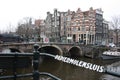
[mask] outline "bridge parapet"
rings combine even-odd
[[[71,44],[65,43],[67,44],[63,43],[46,43],[34,42],[32,43],[14,43],[0,44],[0,49],[7,48],[15,48],[21,50],[25,52],[32,52],[33,48],[33,45],[37,43],[38,44],[40,45],[40,50],[39,51],[45,52],[49,52],[50,53],[51,51],[51,54],[56,54],[57,52],[58,55],[69,56],[83,56],[86,51],[88,51],[87,46],[77,44],[73,44],[69,43]]]

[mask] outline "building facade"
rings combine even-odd
[[[47,31],[46,33],[49,38],[54,39],[55,42],[66,42],[70,43],[77,42],[87,44],[99,44],[106,43],[107,41],[107,37],[108,39],[107,34],[108,24],[104,21],[103,20],[103,11],[100,9],[93,9],[92,7],[87,11],[81,11],[80,7],[79,9],[78,7],[77,11],[73,11],[67,10],[69,11],[63,12],[57,11],[57,9],[55,9],[53,14],[50,14],[50,12],[47,13],[46,21],[46,25]],[[104,37],[104,41],[103,39]]]
[[[48,37],[51,42],[62,42],[60,41],[65,42],[66,40],[66,12],[61,12],[56,10],[58,9],[54,9],[54,13],[52,14],[49,12],[47,12],[47,16],[45,22],[45,26],[46,30],[45,33],[47,37]]]
[[[120,46],[120,28],[118,31],[118,35],[117,33],[118,37],[118,40],[115,39],[117,39],[116,36],[117,38],[116,33],[112,28],[110,31],[109,29],[109,43],[113,43],[117,45],[118,46]],[[117,43],[117,41],[118,41],[118,42]]]
[[[118,45],[120,48],[120,30],[119,28],[118,37]]]
[[[71,37],[71,41],[69,40],[71,42],[78,42],[86,44],[93,44],[95,41],[95,15],[93,14],[95,14],[94,10],[82,12],[79,7],[78,10],[76,12],[72,11],[73,12],[69,11],[68,10],[68,15],[67,20],[69,20],[71,21],[66,23],[69,24],[67,26],[68,40],[69,38],[70,37]]]
[[[107,45],[109,42],[109,25],[108,27],[109,22],[105,20],[103,20],[103,24],[102,28],[103,26],[102,31],[102,39],[101,43],[104,45]]]
[[[54,9],[54,13],[52,14],[49,12],[47,12],[47,16],[45,21],[45,25],[46,31],[45,33],[47,37],[48,37],[51,42],[59,42],[60,38],[60,16],[58,11],[56,10],[58,9]]]
[[[42,19],[38,19],[36,20],[35,21],[34,34],[34,38],[35,40],[33,41],[38,41],[43,42],[44,38],[46,37],[45,30],[45,21]]]

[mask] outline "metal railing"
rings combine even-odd
[[[49,77],[53,79],[54,80],[61,80],[61,79],[49,73],[45,72],[39,72],[38,67],[39,69],[39,61],[40,55],[47,55],[44,53],[39,53],[38,51],[39,47],[36,43],[34,46],[34,50],[33,53],[5,53],[7,54],[3,53],[0,53],[0,56],[2,56],[6,57],[4,56],[11,57],[11,56],[14,57],[13,65],[14,63],[13,70],[13,75],[7,76],[0,76],[0,80],[3,79],[11,79],[16,80],[17,78],[28,77],[32,76],[33,78],[33,80],[39,80],[40,76],[40,75],[44,75]],[[17,69],[16,67],[17,61],[18,56],[33,56],[33,72],[32,73],[22,74],[17,74],[16,68]],[[48,56],[54,57],[54,55],[52,55],[48,54]]]

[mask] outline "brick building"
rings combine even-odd
[[[71,37],[73,42],[85,42],[87,44],[91,44],[89,43],[93,44],[95,41],[95,11],[91,9],[92,10],[88,11],[82,12],[79,7],[78,9],[75,13],[74,10],[72,13],[69,9],[68,11],[67,20],[71,22],[67,22],[67,31],[68,37]]]

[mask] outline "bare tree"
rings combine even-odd
[[[23,21],[18,23],[18,27],[16,31],[17,35],[18,34],[28,41],[31,39],[32,39],[33,31],[32,18],[27,17],[23,19]]]
[[[11,24],[10,22],[9,25],[7,27],[7,31],[6,32],[10,33],[14,31],[14,29],[12,25]]]
[[[35,33],[37,36],[37,40],[35,41],[41,41],[41,26],[37,26],[35,29]]]
[[[116,44],[118,44],[118,35],[120,27],[120,16],[116,16],[112,17],[112,19],[111,24],[114,31],[116,35]]]

